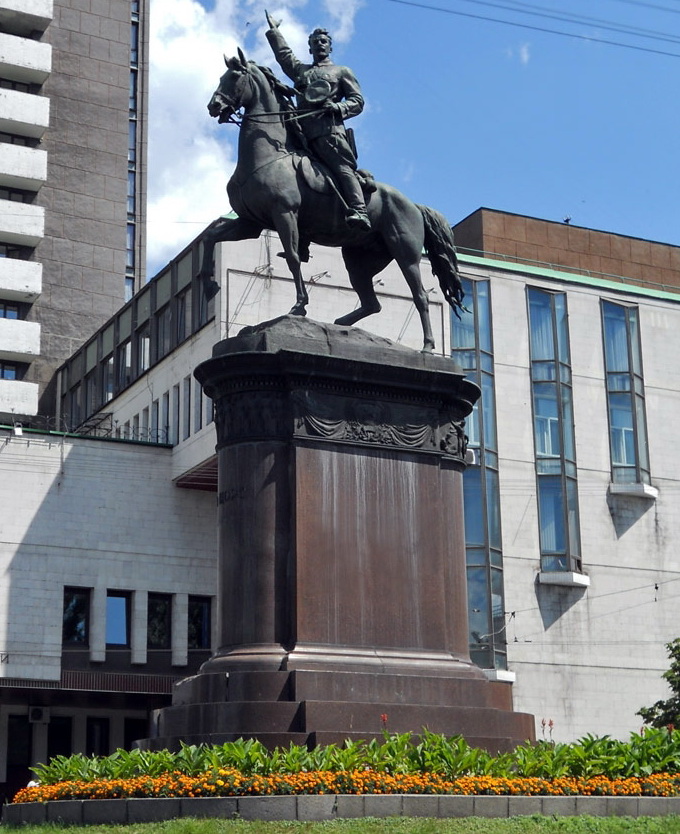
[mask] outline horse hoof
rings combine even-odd
[[[434,351],[435,347],[434,342],[430,343],[426,342],[423,347],[421,351],[423,353],[428,354],[432,354]]]
[[[304,306],[300,305],[296,305],[289,310],[289,315],[302,316],[306,316],[307,312]]]

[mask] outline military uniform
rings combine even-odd
[[[363,112],[364,100],[358,83],[350,68],[333,64],[328,58],[316,64],[305,64],[297,59],[277,28],[271,28],[266,34],[277,61],[286,75],[293,81],[297,92],[298,111],[303,114],[316,111],[316,115],[307,115],[299,121],[312,153],[327,165],[335,179],[350,210],[365,215],[366,209],[363,193],[356,176],[357,162],[347,137],[344,120]],[[339,112],[323,108],[327,100],[339,104]]]

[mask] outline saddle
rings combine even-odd
[[[313,191],[323,194],[340,193],[325,165],[310,155],[301,154],[295,156],[293,164],[297,173],[301,175],[306,185]],[[356,175],[364,194],[370,194],[378,189],[373,174],[364,169],[358,169]]]

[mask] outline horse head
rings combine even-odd
[[[218,119],[219,124],[229,120],[231,116],[243,107],[248,104],[251,66],[240,48],[238,48],[238,56],[227,59],[224,55],[227,71],[221,76],[217,89],[213,94],[207,106],[210,116]]]

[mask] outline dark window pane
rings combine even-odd
[[[473,545],[485,546],[486,541],[484,526],[484,518],[482,498],[481,471],[480,467],[468,467],[463,476],[464,495],[465,541],[468,546]]]
[[[56,716],[52,715],[48,725],[47,740],[47,758],[50,759],[59,755],[66,756],[70,756],[72,752],[72,718],[69,716]]]
[[[468,618],[471,644],[487,643],[491,635],[490,600],[486,568],[467,568],[468,600]]]
[[[542,554],[565,553],[564,504],[564,498],[562,478],[553,476],[539,476],[538,481],[539,497],[540,543]]]
[[[172,596],[164,594],[148,594],[147,643],[148,649],[169,649],[171,644],[171,618]]]
[[[501,548],[500,504],[498,478],[498,473],[490,469],[485,469],[486,485],[486,499],[488,523],[488,534],[490,547]]]
[[[64,588],[63,622],[62,629],[62,639],[64,643],[87,645],[89,637],[89,619],[90,593],[88,589]]]
[[[210,631],[211,600],[208,598],[190,596],[188,607],[188,645],[189,649],[209,649],[211,644]]]
[[[109,731],[110,723],[109,718],[101,716],[87,716],[86,723],[86,755],[91,756],[104,756],[110,754],[109,739]]]

